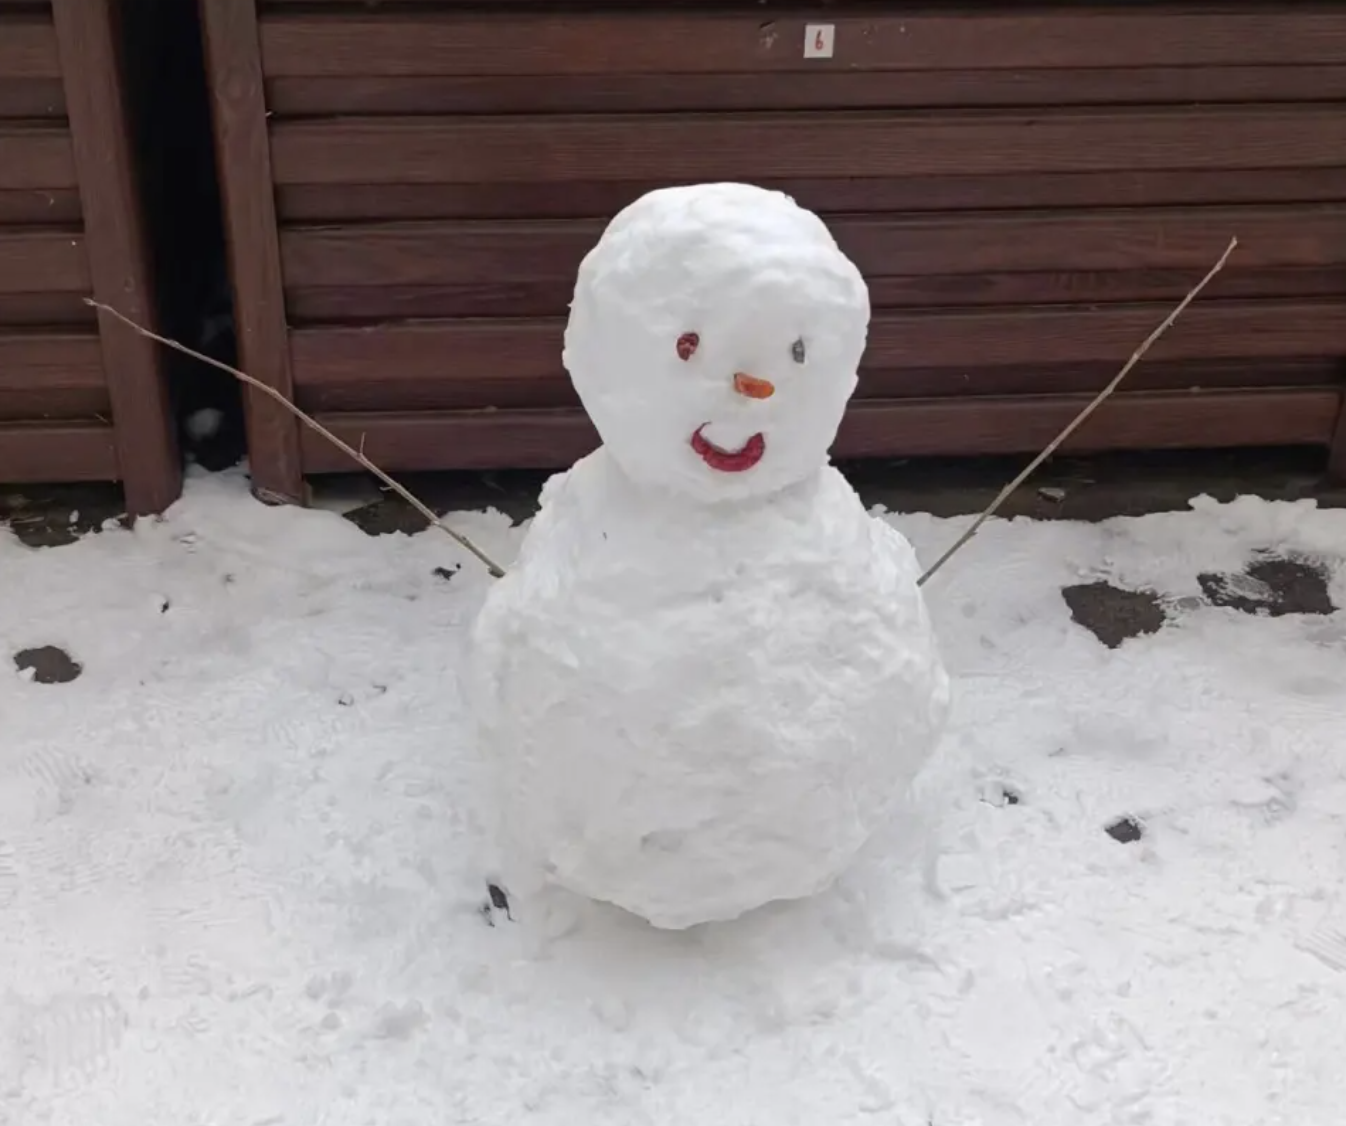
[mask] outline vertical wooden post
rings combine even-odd
[[[233,286],[235,323],[242,369],[290,399],[294,398],[277,226],[255,0],[200,0],[218,169],[224,208],[224,225]],[[260,392],[248,390],[245,395],[250,461],[254,494],[268,503],[304,503],[299,423],[286,411]]]
[[[156,324],[147,242],[142,217],[142,201],[134,168],[129,120],[116,40],[112,0],[53,0],[53,12],[84,222],[84,234],[94,296],[143,324]],[[154,343],[105,315],[100,318],[100,338],[114,426],[119,471],[128,511],[135,516],[164,511],[181,494],[182,470],[171,406],[164,378],[164,358]]]

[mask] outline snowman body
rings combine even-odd
[[[732,918],[770,901],[808,896],[833,881],[888,815],[937,744],[948,707],[948,684],[919,588],[915,552],[895,530],[871,516],[826,455],[855,381],[870,311],[863,281],[818,219],[780,194],[740,185],[707,185],[651,193],[619,215],[581,269],[566,342],[567,365],[604,446],[548,483],[515,565],[487,596],[473,632],[472,693],[481,747],[496,776],[502,869],[512,891],[552,884],[621,906],[669,929]]]

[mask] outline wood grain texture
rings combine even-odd
[[[0,187],[0,225],[41,224],[45,223],[66,224],[80,221],[82,209],[78,191],[73,187],[56,190],[26,189],[7,190]]]
[[[1110,67],[1122,58],[1131,67],[1339,64],[1346,55],[1346,12],[1304,7],[1291,19],[1265,8],[1217,11],[1087,9],[839,14],[826,18],[836,31],[832,59],[804,58],[805,25],[819,18],[791,13],[767,19],[752,13],[591,12],[496,14],[487,12],[399,15],[273,15],[261,21],[263,68],[268,75],[311,76],[463,74],[468,75],[672,74],[830,70],[906,72],[936,70]]]
[[[55,32],[51,20],[40,15],[0,15],[0,75],[7,79],[32,80],[59,79],[61,73]]]
[[[1239,263],[1215,292],[1224,296],[1285,296],[1297,293],[1336,294],[1346,274],[1346,206],[1259,207],[997,212],[920,215],[840,215],[830,225],[838,243],[867,276],[873,306],[1159,300],[1182,296],[1235,234],[1240,238]],[[294,320],[371,320],[402,317],[545,315],[565,312],[580,262],[602,233],[602,220],[520,222],[410,223],[289,228],[282,231],[281,246],[288,306]]]
[[[297,398],[392,469],[568,464],[594,442],[559,363],[562,320],[578,263],[612,213],[652,187],[732,177],[781,188],[823,215],[868,277],[876,313],[859,393],[838,445],[846,456],[1025,452],[1042,448],[1238,234],[1239,258],[1154,350],[1123,395],[1085,428],[1074,449],[1331,442],[1340,411],[1346,298],[1346,9],[1323,5],[943,5],[899,12],[876,5],[807,12],[774,3],[646,5],[610,0],[600,14],[576,4],[262,0],[251,38],[271,122],[260,159],[281,226],[276,254],[289,321],[288,349]],[[838,28],[833,60],[803,60],[803,24],[820,16]],[[319,438],[301,433],[303,468],[320,472],[351,467]]]
[[[14,393],[37,386],[56,391],[85,391],[106,387],[101,342],[94,333],[52,333],[6,330],[0,332],[0,392]]]
[[[1241,446],[1324,445],[1330,440],[1341,404],[1340,388],[1331,387],[1272,391],[1120,395],[1109,402],[1063,447],[1073,453],[1142,448],[1224,448]],[[453,468],[562,467],[595,448],[598,439],[586,417],[577,410],[549,411],[323,414],[318,421],[391,472]],[[839,457],[918,456],[1028,453],[1042,449],[1089,401],[1085,396],[1014,397],[856,403],[844,420],[833,452]],[[302,441],[307,473],[350,472],[354,467],[347,457],[319,436],[306,432]]]
[[[67,109],[84,213],[84,241],[94,296],[142,324],[155,327],[157,318],[150,274],[149,248],[144,227],[118,52],[112,0],[53,0],[53,15],[59,40]],[[162,512],[180,496],[182,476],[175,426],[164,376],[164,357],[156,345],[113,318],[103,317],[100,327],[104,372],[112,408],[120,474],[128,510],[133,516]]]
[[[849,212],[901,211],[933,214],[973,209],[1060,208],[1334,202],[1346,199],[1346,164],[1339,168],[1243,171],[1114,171],[1094,173],[920,176],[879,179],[822,178],[821,174],[787,179],[762,177],[753,182],[788,192],[802,205],[828,217]],[[428,220],[451,218],[585,218],[609,216],[652,188],[693,181],[677,173],[662,179],[568,184],[563,192],[551,183],[319,185],[277,186],[276,207],[283,223],[327,223],[347,221]]]
[[[963,307],[1160,302],[1175,304],[1192,288],[1191,270],[1166,270],[1013,272],[880,276],[869,279],[870,302],[875,310]],[[573,291],[574,277],[543,277],[501,282],[487,276],[476,284],[432,285],[409,284],[287,287],[287,310],[292,327],[309,327],[322,324],[370,324],[389,320],[553,316],[566,309]],[[1217,279],[1206,292],[1224,298],[1337,298],[1343,291],[1343,269],[1336,267],[1241,270]],[[0,296],[0,318],[3,322],[4,296]]]
[[[11,422],[94,421],[104,423],[110,423],[111,407],[105,383],[97,387],[79,388],[54,388],[36,384],[17,390],[0,389],[0,423]],[[7,479],[0,472],[0,482]]]
[[[76,229],[30,228],[0,229],[0,295],[47,292],[54,293],[89,293],[91,284],[87,254],[82,232]]]
[[[59,126],[0,121],[0,191],[41,191],[71,189],[78,186],[73,152],[69,130]]]
[[[507,414],[520,409],[577,408],[581,405],[570,381],[555,375],[527,375],[508,380],[493,379],[490,372],[455,370],[450,378],[406,378],[394,373],[376,382],[324,383],[299,387],[300,402],[309,412],[450,411],[494,409]],[[1115,374],[1121,361],[1117,357],[1065,364],[1021,364],[951,369],[947,367],[864,367],[855,396],[856,403],[876,399],[894,400],[1097,393]],[[1331,357],[1249,360],[1177,360],[1142,363],[1126,382],[1131,391],[1205,391],[1326,386],[1342,382],[1343,364]]]
[[[37,119],[59,120],[65,116],[65,109],[63,87],[58,79],[38,80],[17,80],[8,78],[0,71],[0,118]]]
[[[1155,68],[1139,76],[1134,69],[953,70],[909,72],[898,81],[884,72],[827,72],[684,75],[672,80],[665,74],[549,75],[541,82],[521,82],[517,77],[421,75],[394,78],[351,75],[339,77],[267,77],[265,100],[276,116],[515,113],[532,114],[860,109],[953,107],[957,108],[1092,105],[1263,103],[1346,100],[1346,66],[1339,66]]]
[[[199,0],[211,95],[217,159],[222,191],[241,365],[252,375],[288,398],[293,395],[279,248],[255,7],[251,0]],[[304,498],[297,423],[285,410],[262,394],[251,390],[245,396],[253,490],[270,500],[298,503]]]
[[[92,309],[84,302],[88,293],[69,292],[0,293],[0,327],[67,327],[96,328],[96,318]]]
[[[1341,164],[1346,147],[1346,107],[1306,105],[1295,107],[1217,107],[1119,110],[1066,109],[1035,114],[996,112],[730,114],[426,119],[402,118],[286,121],[272,126],[272,165],[278,184],[381,184],[568,183],[675,177],[682,180],[790,178],[829,174],[837,178],[895,178],[946,175],[1068,174],[1120,170],[1147,171],[1330,168]]]
[[[0,423],[0,481],[17,484],[63,481],[105,481],[120,479],[116,445],[112,427],[106,423],[63,421],[46,423]]]
[[[565,378],[560,362],[564,320],[556,318],[463,320],[353,327],[298,328],[291,333],[292,364],[298,388],[463,379],[490,385]],[[1120,364],[1170,310],[1160,305],[1115,305],[1086,309],[1070,307],[999,308],[912,313],[884,313],[873,318],[863,370],[944,369],[960,370],[1001,366],[1066,364],[1108,360]],[[1346,299],[1331,301],[1207,301],[1194,305],[1150,353],[1153,360],[1273,358],[1338,355],[1346,335]]]

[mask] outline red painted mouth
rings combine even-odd
[[[764,436],[760,433],[753,435],[738,451],[725,451],[711,442],[703,436],[704,425],[693,433],[691,440],[691,447],[710,467],[718,471],[732,473],[743,472],[752,468],[760,461],[765,452],[766,445]]]

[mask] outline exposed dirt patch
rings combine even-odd
[[[14,662],[20,672],[31,672],[31,679],[38,684],[59,684],[68,683],[78,678],[83,670],[82,665],[76,661],[63,649],[52,645],[22,650],[15,655]]]
[[[344,517],[367,535],[374,536],[393,534],[417,534],[428,527],[426,519],[404,502],[397,498],[372,503],[345,513]]]
[[[1091,632],[1108,648],[1115,649],[1129,639],[1158,632],[1165,624],[1167,616],[1159,595],[1150,591],[1126,591],[1105,581],[1073,585],[1062,589],[1062,595],[1075,622]]]
[[[73,543],[82,536],[100,530],[107,519],[118,518],[127,523],[119,489],[104,485],[58,485],[22,490],[0,490],[0,525],[7,525],[20,541],[30,547],[55,547]]]
[[[1198,574],[1198,582],[1211,605],[1230,608],[1252,615],[1276,617],[1293,614],[1330,615],[1336,611],[1329,594],[1329,575],[1325,566],[1314,560],[1267,556],[1250,564],[1239,574]]]

